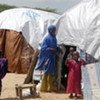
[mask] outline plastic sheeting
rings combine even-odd
[[[15,9],[7,10],[2,12],[1,14],[0,12],[0,29],[4,29],[13,30],[17,32],[22,32],[23,35],[29,44],[34,48],[36,48],[38,46],[39,42],[42,38],[46,32],[47,28],[47,26],[55,21],[56,18],[57,20],[58,16],[59,15],[51,13],[42,11],[36,10],[25,8],[17,8]]]
[[[96,58],[96,59],[100,59],[100,0],[83,0],[82,2],[73,8],[66,12],[61,16],[56,24],[58,29],[57,31],[57,35],[58,43],[61,44],[72,45],[76,46],[85,51],[89,54]]]
[[[100,62],[96,63],[88,64],[84,67],[83,65],[82,68],[82,74],[83,86],[83,90],[84,100],[99,100],[100,98]]]
[[[58,19],[58,15],[56,14],[51,13],[42,11],[25,8],[15,8],[17,9],[12,9],[4,11],[5,12],[0,13],[0,48],[2,48],[4,54],[3,54],[8,60],[8,71],[12,72],[21,73],[27,73],[28,70],[30,66],[34,51],[33,48],[37,48],[39,43],[46,32],[47,28],[47,27],[51,22],[52,24],[57,17]]]

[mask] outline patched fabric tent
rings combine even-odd
[[[83,0],[83,1],[73,8],[66,12],[61,16],[56,24],[58,29],[57,32],[57,37],[59,44],[63,44],[61,43],[68,45],[76,46],[83,50],[94,57],[95,58],[100,60],[100,0]]]
[[[0,48],[2,48],[3,52],[5,57],[7,57],[9,64],[8,70],[11,72],[22,73],[27,73],[28,70],[31,63],[33,52],[34,54],[34,48],[37,48],[40,40],[41,40],[45,33],[46,33],[47,27],[49,24],[54,22],[58,17],[58,15],[56,14],[51,13],[42,11],[25,8],[15,8],[17,9],[12,9],[4,11],[0,13]]]

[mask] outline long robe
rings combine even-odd
[[[38,70],[42,70],[44,73],[42,79],[40,90],[41,91],[46,91],[44,92],[49,91],[53,91],[54,90],[53,85],[54,87],[53,79],[55,78],[53,78],[55,74],[56,70],[55,65],[55,60],[57,48],[57,41],[55,35],[51,34],[48,34],[44,39],[41,45],[41,48],[39,54],[38,64],[35,69]]]
[[[72,93],[81,94],[81,69],[82,61],[78,61],[76,62],[75,60],[71,59],[69,60],[68,61],[66,65],[68,68],[69,66],[69,72],[68,76],[67,85],[66,92],[68,93]]]
[[[51,34],[48,34],[44,39],[41,45],[41,48],[39,54],[38,65],[36,69],[39,70],[43,70],[44,72],[45,73],[54,75],[55,73],[56,68],[55,67],[55,63],[56,51],[50,50],[52,49],[50,48],[57,49],[57,43],[56,36]]]

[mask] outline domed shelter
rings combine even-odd
[[[3,53],[4,56],[7,57],[8,61],[8,71],[12,72],[21,73],[27,73],[28,70],[30,66],[34,51],[34,48],[38,47],[39,42],[42,38],[46,32],[47,28],[47,26],[55,21],[58,17],[58,15],[53,13],[46,12],[32,9],[24,8],[14,8],[16,9],[12,9],[4,11],[0,13],[0,48],[2,49]]]
[[[57,29],[58,27],[57,32],[58,30],[57,34],[57,37],[59,44],[65,43],[63,44],[68,45],[72,45],[77,47],[83,50],[95,58],[100,60],[100,1],[98,0],[81,0],[83,1],[71,9],[67,11],[62,15],[61,16],[58,21],[57,24]]]

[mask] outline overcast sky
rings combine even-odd
[[[23,6],[35,8],[36,7],[40,8],[44,8],[48,7],[54,9],[55,9],[59,12],[63,12],[62,13],[72,7],[79,3],[81,0],[0,0],[0,4],[4,4],[13,5],[20,7],[24,7]]]

